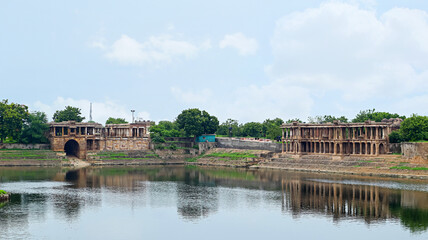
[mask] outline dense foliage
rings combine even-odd
[[[58,110],[54,113],[53,118],[54,121],[56,122],[71,121],[81,122],[86,118],[81,116],[81,109],[75,107],[69,106],[68,106],[63,110]]]
[[[8,103],[8,100],[4,100],[0,102],[0,142],[2,143],[7,138],[13,140],[18,140],[21,133],[21,131],[24,121],[27,119],[29,114],[27,106],[14,103]]]
[[[28,118],[25,122],[23,126],[20,138],[20,141],[27,144],[32,143],[32,144],[39,143],[48,143],[48,140],[46,135],[49,130],[49,126],[47,123],[47,117],[45,113],[43,112],[34,112],[29,114]]]
[[[129,123],[123,118],[115,118],[109,117],[106,121],[105,125],[106,124],[124,124]]]
[[[218,120],[215,116],[211,116],[210,114],[205,111],[201,111],[195,108],[191,109],[184,110],[177,116],[176,123],[179,129],[183,130],[186,136],[199,136],[203,134],[212,134],[216,132],[218,128],[219,124]]]
[[[412,115],[412,117],[406,119],[402,122],[399,130],[393,132],[389,135],[389,139],[391,143],[396,143],[406,141],[414,142],[415,141],[428,141],[428,117],[424,116]]]
[[[352,122],[356,123],[357,122],[364,122],[368,120],[374,121],[376,122],[380,122],[384,119],[397,118],[405,119],[407,117],[403,116],[398,115],[400,114],[394,113],[394,114],[386,112],[376,112],[375,109],[371,109],[373,110],[368,110],[360,111],[352,121]]]
[[[184,131],[179,129],[176,123],[175,122],[165,121],[161,121],[157,124],[155,124],[151,125],[150,129],[150,133],[151,139],[153,142],[161,143],[165,142],[165,137],[184,137]]]
[[[345,116],[337,117],[329,115],[325,115],[323,116],[309,117],[308,120],[309,123],[326,123],[330,122],[331,123],[336,120],[337,120],[343,123],[347,123],[348,121],[348,120]]]

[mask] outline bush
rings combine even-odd
[[[165,137],[163,137],[158,133],[153,133],[152,135],[151,133],[151,138],[152,142],[157,143],[164,143],[166,142],[164,138]]]
[[[406,119],[401,123],[400,132],[401,135],[404,141],[413,141],[428,140],[428,117],[426,116],[419,116],[414,114],[412,117]]]
[[[155,147],[154,148],[158,150],[162,150],[166,148],[162,145],[160,144],[155,144]]]
[[[398,131],[394,131],[390,133],[389,138],[389,142],[392,143],[398,143],[403,142],[403,138],[400,132]]]
[[[177,146],[175,144],[171,144],[168,148],[171,150],[177,150]]]
[[[0,190],[0,195],[7,194],[7,192],[3,190]]]

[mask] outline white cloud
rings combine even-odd
[[[120,118],[125,118],[128,122],[132,122],[132,115],[128,106],[123,105],[111,100],[107,100],[103,102],[92,102],[92,113],[93,121],[103,124],[105,124],[105,122],[109,117]],[[57,97],[53,103],[49,105],[38,101],[31,105],[31,109],[34,109],[36,111],[41,111],[45,112],[48,116],[50,121],[52,121],[52,117],[56,110],[64,110],[66,106],[70,106],[77,107],[81,109],[82,116],[85,117],[85,121],[89,121],[90,105],[91,101],[84,99],[75,99],[69,98]],[[136,119],[140,118],[146,120],[150,120],[150,114],[146,112],[142,111],[136,111],[135,115]]]
[[[245,35],[239,32],[238,33],[227,35],[225,35],[223,39],[220,41],[219,46],[221,48],[231,47],[237,49],[240,55],[246,56],[255,54],[258,48],[258,44],[256,39],[246,37]]]
[[[418,94],[428,94],[428,14],[424,11],[399,8],[392,9],[378,16],[372,8],[365,9],[356,4],[337,2],[327,2],[316,8],[307,9],[301,12],[296,12],[283,17],[277,21],[274,36],[271,41],[274,58],[273,64],[266,68],[267,74],[277,81],[281,81],[287,86],[304,88],[310,92],[309,97],[326,96],[317,106],[329,110],[340,102],[350,103],[360,102],[373,103],[373,105],[382,105],[382,102],[391,102],[391,104]],[[331,113],[324,111],[326,115]]]
[[[106,52],[105,57],[113,61],[116,61],[122,64],[138,65],[151,64],[169,63],[176,59],[183,58],[189,59],[197,56],[201,50],[205,50],[211,47],[209,40],[207,40],[198,45],[186,41],[173,39],[171,35],[152,36],[147,40],[143,42],[140,42],[126,35],[122,35],[119,39],[114,42],[111,46],[106,47],[98,42],[93,42],[92,46],[96,47],[103,46]]]
[[[195,104],[206,103],[211,100],[212,94],[212,92],[208,89],[204,89],[197,92],[191,91],[185,91],[178,87],[171,87],[170,90],[174,97],[180,101],[185,103],[188,104]]]

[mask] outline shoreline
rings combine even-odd
[[[209,150],[202,154],[198,155],[185,154],[184,151],[171,151],[161,150],[150,152],[140,152],[141,156],[134,153],[125,156],[121,155],[116,158],[104,158],[100,157],[84,160],[73,158],[43,159],[12,159],[4,160],[0,159],[0,167],[61,167],[82,168],[90,166],[136,166],[153,165],[164,166],[168,165],[185,166],[189,165],[200,166],[257,169],[272,169],[293,172],[307,172],[327,174],[384,177],[394,179],[417,179],[428,180],[428,163],[425,161],[408,161],[397,155],[384,155],[368,157],[349,156],[345,156],[338,160],[336,156],[330,156],[308,155],[296,156],[287,154],[275,153],[264,150],[253,150],[235,149],[215,148]],[[155,154],[157,157],[150,157]]]

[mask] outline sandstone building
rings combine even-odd
[[[367,121],[363,123],[340,123],[338,120],[333,123],[317,124],[310,124],[294,122],[289,124],[282,124],[283,152],[293,154],[319,154],[342,155],[374,155],[385,154],[389,152],[389,140],[388,136],[392,130],[399,128],[400,120],[387,120],[380,122]]]
[[[68,121],[59,123],[53,122],[49,123],[50,127],[49,136],[50,144],[53,151],[65,152],[68,156],[75,156],[82,159],[85,159],[88,152],[93,152],[105,150],[145,150],[149,149],[150,138],[149,135],[150,121],[138,121],[134,123],[122,124],[108,124],[104,127],[98,123],[81,123],[73,121]]]

